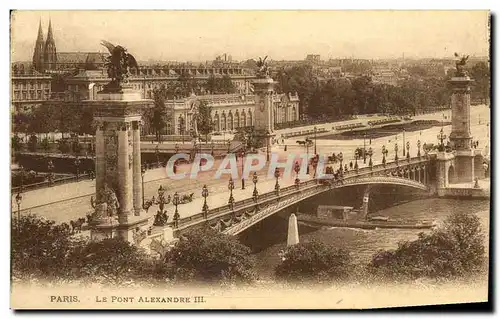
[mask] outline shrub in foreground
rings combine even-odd
[[[350,270],[352,269],[352,259],[347,251],[316,241],[311,242],[300,243],[287,248],[282,258],[282,262],[275,268],[275,274],[277,278],[289,282],[305,281],[312,282],[329,282],[335,280],[343,280],[349,277]]]
[[[464,277],[472,275],[480,271],[485,264],[485,257],[484,236],[480,226],[479,218],[475,214],[454,213],[447,219],[442,227],[427,234],[421,232],[416,240],[399,243],[397,250],[380,251],[373,256],[368,268],[369,274],[384,279],[393,279],[400,280],[421,278],[425,277],[438,279]]]

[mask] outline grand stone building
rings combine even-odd
[[[166,134],[177,135],[189,134],[194,128],[194,118],[198,105],[204,100],[212,109],[211,114],[213,125],[213,132],[235,132],[240,128],[254,126],[255,102],[255,96],[242,94],[225,94],[221,95],[205,95],[199,96],[193,95],[186,98],[168,101],[164,104],[173,111],[172,121],[167,122]],[[297,94],[272,94],[273,110],[273,120],[274,124],[298,121],[299,117],[299,99]],[[153,134],[153,130],[145,118],[144,121],[144,134]]]
[[[23,64],[17,64],[12,66],[11,75],[11,113],[20,112],[27,112],[36,107],[49,100],[51,96],[51,86],[52,76],[38,72],[32,66]]]

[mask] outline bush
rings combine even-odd
[[[70,152],[70,146],[67,140],[68,139],[60,139],[58,142],[58,147],[61,153],[65,154]]]
[[[343,280],[347,278],[352,267],[352,259],[348,252],[320,242],[312,241],[314,242],[301,243],[288,247],[283,257],[282,261],[275,269],[275,274],[277,278],[288,282],[330,282],[333,280]]]
[[[368,268],[371,274],[382,279],[389,279],[402,280],[422,278],[446,279],[471,276],[481,270],[485,263],[485,257],[484,236],[481,229],[478,217],[473,214],[453,213],[445,222],[442,228],[435,230],[429,234],[420,233],[417,240],[399,243],[397,250],[380,251],[373,256]]]
[[[235,238],[209,229],[202,231],[193,231],[183,236],[180,240],[167,254],[164,261],[164,269],[165,273],[170,279],[182,281],[197,281],[208,282],[231,283],[251,282],[255,279],[255,275],[253,271],[254,263],[254,259],[249,248],[239,243]]]
[[[50,221],[31,214],[21,216],[21,219],[13,218],[11,253],[12,263],[12,277],[20,279],[27,279],[33,277],[44,278],[60,278],[66,276],[68,268],[66,261],[73,244],[70,238],[70,229],[60,225],[55,225],[55,221]]]
[[[105,284],[119,285],[132,280],[139,280],[146,277],[149,273],[148,268],[147,256],[144,251],[132,244],[119,238],[110,238],[100,241],[88,241],[76,246],[69,257],[72,268],[71,277],[79,279],[89,282],[97,282]]]

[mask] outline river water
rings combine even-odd
[[[302,203],[298,208],[296,206],[270,217],[246,231],[239,236],[240,241],[250,247],[257,258],[257,270],[262,279],[270,279],[273,275],[273,269],[279,262],[278,252],[286,246],[286,241],[289,215],[298,210],[303,213],[314,213],[318,205],[345,205],[357,208],[361,205],[363,190],[360,186],[342,190],[335,190],[327,194],[319,195],[314,198]],[[380,187],[370,195],[370,213],[395,218],[401,218],[435,220],[439,224],[450,214],[455,211],[477,214],[481,221],[483,229],[488,239],[490,203],[488,200],[470,200],[427,198],[416,193],[409,189],[394,189],[390,187]],[[299,235],[301,243],[316,240],[347,249],[351,254],[356,262],[366,264],[371,260],[371,256],[381,249],[396,249],[399,241],[414,240],[422,230],[383,229],[367,230],[346,228],[324,227],[318,229],[299,224]]]

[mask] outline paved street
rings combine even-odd
[[[86,180],[79,182],[30,191],[23,193],[23,200],[21,206],[22,213],[31,212],[59,222],[65,222],[84,216],[92,211],[89,197],[95,193],[95,182]],[[182,194],[195,193],[193,202],[179,206],[179,212],[182,218],[200,212],[203,202],[201,195],[202,185],[207,184],[210,194],[206,201],[211,208],[226,204],[229,198],[228,183],[229,175],[223,175],[220,180],[215,179],[215,172],[219,166],[221,160],[217,160],[211,170],[204,172],[200,172],[195,180],[185,179],[175,181],[167,178],[166,172],[164,168],[153,169],[146,172],[144,179],[145,184],[144,191],[146,200],[157,195],[157,189],[161,185],[167,188],[167,194],[171,195],[175,192]],[[317,149],[319,153],[327,154],[343,152],[344,157],[344,163],[354,162],[354,151],[356,147],[363,147],[363,140],[317,140]],[[471,132],[475,140],[480,140],[479,149],[484,149],[489,143],[486,123],[490,121],[489,116],[489,108],[485,106],[476,106],[471,108]],[[392,161],[394,157],[394,143],[398,143],[399,148],[398,157],[402,159],[403,138],[402,133],[397,136],[384,137],[373,139],[371,145],[366,140],[366,147],[372,147],[374,153],[373,164],[382,163],[381,148],[384,144],[388,150],[388,161]],[[406,132],[404,140],[410,142],[410,154],[415,157],[417,140],[421,140],[422,145],[426,142],[437,144],[437,135],[441,128],[435,127],[424,131]],[[305,147],[296,144],[297,137],[286,140],[287,152],[284,151],[284,145],[275,145],[270,149],[282,160],[290,154],[300,154],[306,152]],[[259,174],[258,189],[260,193],[274,190],[275,178],[266,176],[267,170],[261,170]],[[246,189],[241,191],[241,181],[235,180],[234,197],[236,201],[252,196],[253,186],[250,178],[246,183]],[[441,120],[443,112],[429,114],[416,117],[415,119],[432,119]],[[284,187],[293,183],[294,177],[292,172],[292,177],[287,179],[280,179],[280,185]],[[180,166],[178,172],[185,172],[190,171],[191,166],[186,164]],[[12,211],[16,213],[17,209],[14,199],[15,193],[12,197]],[[449,135],[452,126],[444,126],[444,133]],[[173,213],[173,207],[171,203],[167,207],[169,214]],[[363,165],[362,161],[358,161],[358,166],[363,167],[369,163],[367,158],[367,164]],[[314,146],[309,148],[310,154],[314,153]],[[239,171],[241,171],[241,160],[238,160]],[[480,115],[481,124],[477,123]],[[153,206],[151,210],[157,209]]]

